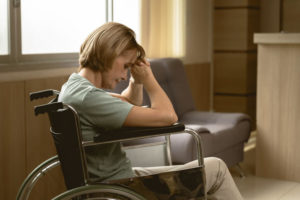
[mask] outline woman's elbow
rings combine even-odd
[[[177,122],[178,121],[178,117],[177,117],[176,113],[163,113],[165,114],[156,117],[155,122],[155,126],[170,126]]]
[[[168,118],[168,125],[171,125],[177,122],[178,120],[177,114],[174,112],[175,113],[170,113],[169,117]]]

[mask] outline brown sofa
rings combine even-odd
[[[200,134],[202,141],[204,157],[213,156],[221,158],[230,167],[237,164],[243,160],[243,150],[245,142],[249,139],[251,128],[249,115],[239,113],[227,113],[205,112],[197,111],[190,91],[182,62],[178,59],[172,58],[165,58],[161,59],[155,59],[150,61],[153,72],[156,78],[169,97],[173,104],[180,122],[183,122],[186,126],[195,130]],[[178,134],[171,136],[171,150],[173,163],[180,164],[188,162],[196,159],[196,147],[193,140],[189,134]],[[122,83],[117,87],[116,92],[120,91],[124,89],[128,83]],[[144,104],[149,106],[150,102],[146,92],[144,92]],[[160,140],[159,138],[155,140]]]

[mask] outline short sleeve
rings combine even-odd
[[[84,118],[93,126],[100,128],[110,129],[115,128],[120,128],[123,124],[133,106],[132,104],[123,101],[118,98],[112,96],[105,91],[96,89],[91,91],[87,93],[82,102],[81,108],[84,109],[80,112],[84,114]]]

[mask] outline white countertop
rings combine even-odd
[[[300,44],[300,33],[258,33],[254,34],[254,43],[259,44]]]

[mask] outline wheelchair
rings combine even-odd
[[[53,96],[54,97],[49,103],[33,107],[36,115],[47,113],[50,123],[50,130],[56,147],[57,155],[45,161],[35,168],[26,178],[19,189],[16,200],[27,200],[34,186],[47,172],[60,165],[67,190],[53,198],[53,200],[78,199],[121,200],[171,200],[206,199],[205,184],[205,171],[202,153],[200,136],[194,130],[185,128],[184,124],[177,123],[173,125],[164,127],[127,127],[114,130],[103,130],[90,141],[83,141],[82,138],[79,117],[75,109],[71,106],[57,101],[59,92],[51,89],[30,93],[30,100]],[[145,139],[164,136],[166,139],[166,149],[165,153],[169,164],[171,164],[170,143],[170,134],[184,133],[183,132],[191,134],[195,140],[197,146],[198,160],[199,166],[195,168],[149,175],[133,177],[125,179],[100,182],[93,182],[89,178],[85,156],[85,147],[95,145],[117,142],[123,142],[141,139]]]

